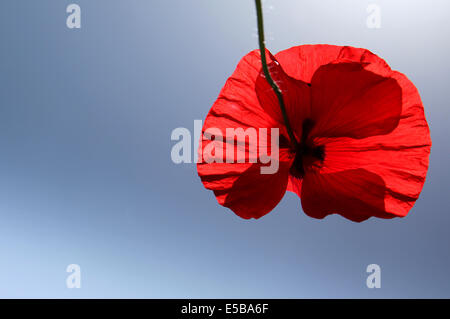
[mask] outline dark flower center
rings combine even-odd
[[[310,119],[305,119],[302,126],[302,136],[300,141],[295,151],[295,158],[290,170],[290,174],[298,178],[303,178],[305,174],[305,169],[315,164],[323,162],[325,155],[325,150],[323,145],[315,145],[308,137],[315,123]]]

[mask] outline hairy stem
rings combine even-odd
[[[273,80],[268,69],[265,51],[264,27],[263,24],[263,16],[261,0],[255,0],[257,16],[258,33],[259,45],[260,52],[263,71],[266,79],[274,91],[277,97],[285,125],[292,145],[296,150],[297,148],[298,144],[289,121],[281,91],[277,84]]]

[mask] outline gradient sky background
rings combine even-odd
[[[170,157],[172,129],[179,127],[193,128],[193,119],[204,119],[225,81],[243,55],[257,47],[255,11],[253,0],[106,0],[40,1],[2,0],[0,6],[0,297],[83,298],[97,297],[172,298],[217,297],[292,298],[333,298],[450,297],[450,214],[448,201],[449,187],[449,73],[450,2],[446,0],[376,0],[266,1],[266,32],[269,47],[274,53],[298,44],[324,43],[365,47],[384,58],[392,68],[403,72],[414,82],[422,96],[433,142],[427,181],[419,200],[406,218],[391,220],[371,219],[358,225],[335,215],[322,220],[311,219],[302,212],[297,195],[288,193],[274,211],[257,221],[240,219],[227,209],[218,205],[212,193],[203,188],[193,164],[174,165]],[[78,3],[82,10],[82,29],[72,31],[66,27],[66,5]],[[366,284],[366,266],[373,263],[380,264],[382,273],[382,289],[367,289]],[[81,289],[66,289],[66,266],[73,263],[81,265]],[[381,29],[369,29],[366,25],[368,3],[377,3],[382,9]]]

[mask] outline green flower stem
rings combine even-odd
[[[297,149],[298,144],[289,121],[281,91],[277,84],[273,80],[268,69],[266,58],[265,49],[264,29],[263,22],[263,16],[261,0],[255,0],[257,15],[258,32],[259,46],[260,52],[263,71],[266,79],[274,91],[278,99],[278,100],[283,118],[288,134],[294,149]]]

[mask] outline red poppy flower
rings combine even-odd
[[[303,210],[309,217],[320,218],[336,213],[358,223],[373,216],[382,218],[405,217],[418,197],[426,177],[431,141],[422,103],[418,91],[405,75],[391,69],[384,60],[365,49],[327,45],[303,45],[280,52],[274,56],[266,51],[270,74],[281,90],[287,114],[298,145],[295,150],[291,145],[276,96],[263,74],[259,51],[252,51],[241,60],[232,76],[226,82],[204,123],[199,154],[198,173],[205,187],[213,191],[219,203],[244,218],[259,218],[272,210],[279,202],[287,190],[294,192],[300,197]],[[265,164],[248,160],[254,155],[248,137],[227,139],[225,135],[226,128],[267,128],[267,138],[258,131],[259,143],[274,147],[269,129],[278,128],[280,133],[279,143],[278,170],[273,174],[261,174],[260,170]],[[233,158],[246,160],[232,163],[226,160],[227,150],[233,150]],[[215,163],[205,153],[215,157]],[[214,154],[210,151],[214,142]]]

